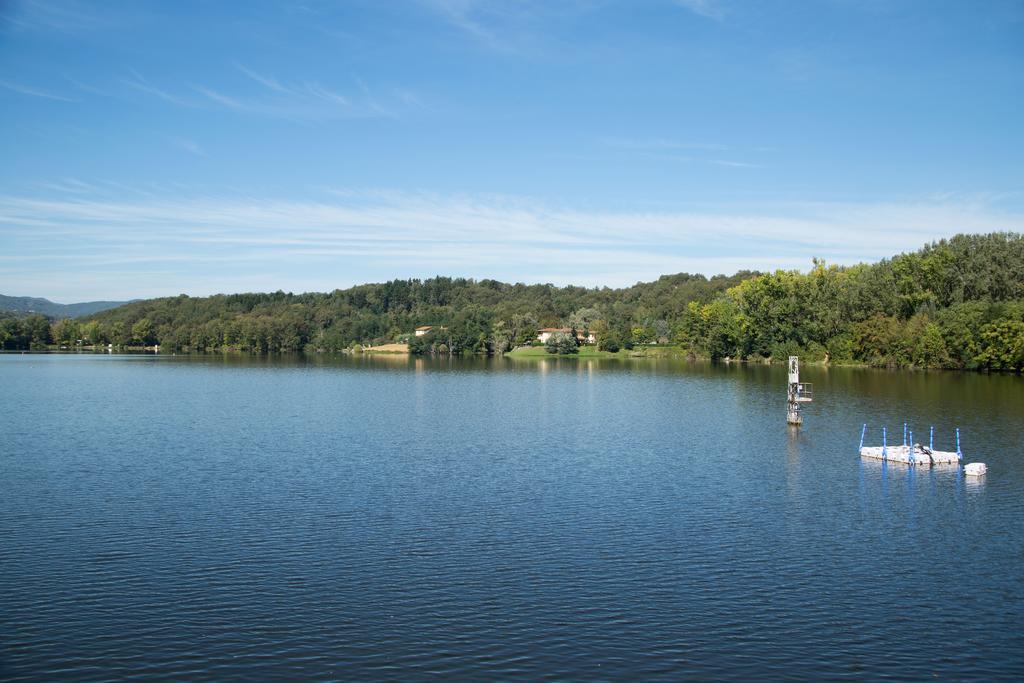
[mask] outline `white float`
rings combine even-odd
[[[982,476],[986,474],[987,468],[985,463],[976,462],[965,465],[964,470],[964,474],[968,476]]]

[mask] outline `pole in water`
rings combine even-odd
[[[909,460],[909,463],[911,465],[915,464],[914,452],[913,437],[913,433],[911,429],[910,434]]]
[[[934,426],[930,427],[929,449],[930,450],[934,450],[933,440],[934,438]]]
[[[800,411],[801,393],[801,386],[799,380],[799,365],[797,356],[789,356],[788,373],[787,406],[787,424],[792,425],[799,426],[802,422]]]
[[[887,427],[883,426],[883,448],[882,450],[883,460],[887,459],[887,451],[886,432],[886,428]]]
[[[903,446],[907,446],[907,424],[905,421],[903,424]]]
[[[959,428],[956,428],[956,441],[958,461],[963,461],[963,455],[961,450],[960,441],[960,433]]]
[[[862,433],[861,433],[859,450],[863,448],[864,439],[865,437],[866,427],[866,423],[864,423],[862,429]]]

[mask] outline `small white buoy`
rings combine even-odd
[[[982,476],[986,474],[987,468],[985,463],[976,462],[967,464],[964,468],[965,475],[972,476]]]

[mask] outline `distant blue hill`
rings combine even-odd
[[[0,295],[0,311],[8,311],[20,315],[39,314],[53,318],[75,318],[90,315],[105,310],[117,307],[130,302],[118,301],[98,301],[67,304],[63,304],[52,302],[44,298],[26,297],[16,297]]]

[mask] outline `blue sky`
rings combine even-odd
[[[875,260],[957,232],[1024,231],[1024,1],[828,0],[742,2],[738,0],[442,0],[246,3],[0,0],[0,294],[45,296],[58,301],[244,291],[324,291],[370,281],[441,274],[516,281],[618,286],[682,270],[710,274],[741,269],[807,268],[814,255],[839,264]]]

